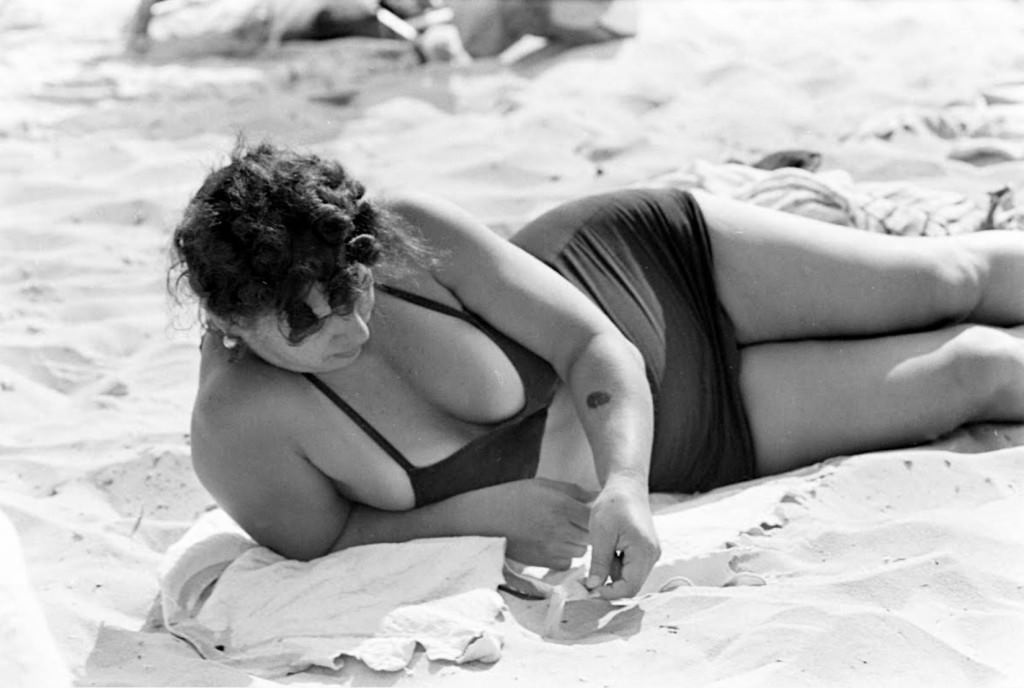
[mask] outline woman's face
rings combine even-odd
[[[294,344],[288,339],[289,327],[284,316],[269,315],[259,318],[246,328],[233,328],[241,337],[250,350],[268,363],[284,369],[296,372],[325,373],[348,366],[357,359],[370,335],[368,324],[374,307],[374,290],[371,282],[358,297],[350,312],[334,312],[320,288],[312,288],[305,302],[320,321],[320,328]]]

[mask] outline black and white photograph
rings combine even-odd
[[[0,0],[0,687],[9,688],[228,686],[515,688],[1016,687],[1024,681],[1024,1],[1001,0]]]

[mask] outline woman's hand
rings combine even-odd
[[[611,476],[592,506],[589,526],[593,547],[590,572],[585,582],[586,587],[606,599],[616,599],[636,595],[660,556],[660,549],[650,510],[646,483],[640,479],[622,476]]]
[[[490,515],[508,540],[507,556],[521,563],[563,570],[571,566],[572,559],[583,555],[589,543],[588,526],[590,511],[588,504],[593,495],[572,484],[540,478],[515,481],[489,488],[493,502]]]

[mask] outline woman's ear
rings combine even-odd
[[[228,320],[210,313],[206,310],[204,319],[207,327],[226,337],[230,337],[237,340],[241,335],[236,326]]]
[[[360,275],[360,279],[363,289],[368,290],[375,286],[375,276],[372,268],[363,264],[359,264],[361,274]]]
[[[228,328],[228,323],[224,319],[212,314],[208,311],[204,311],[204,320],[207,326],[220,332],[227,332]]]
[[[205,315],[205,321],[208,331],[215,337],[219,337],[219,342],[221,346],[231,352],[231,361],[237,360],[244,349],[240,347],[244,342],[237,331],[238,327],[232,327],[228,321],[222,318],[218,317],[206,312]]]

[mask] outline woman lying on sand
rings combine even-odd
[[[697,492],[845,454],[924,442],[971,421],[1024,421],[1024,328],[1024,244],[1024,234],[994,231],[948,238],[904,238],[864,233],[706,196],[671,190],[629,190],[577,200],[544,214],[507,242],[449,203],[414,195],[374,199],[336,163],[264,145],[236,151],[229,165],[212,173],[192,200],[174,236],[175,278],[198,296],[207,326],[191,437],[195,470],[217,501],[254,539],[288,557],[307,559],[359,544],[462,534],[505,536],[510,558],[562,569],[593,544],[588,586],[608,598],[635,595],[660,555],[647,491]]]

